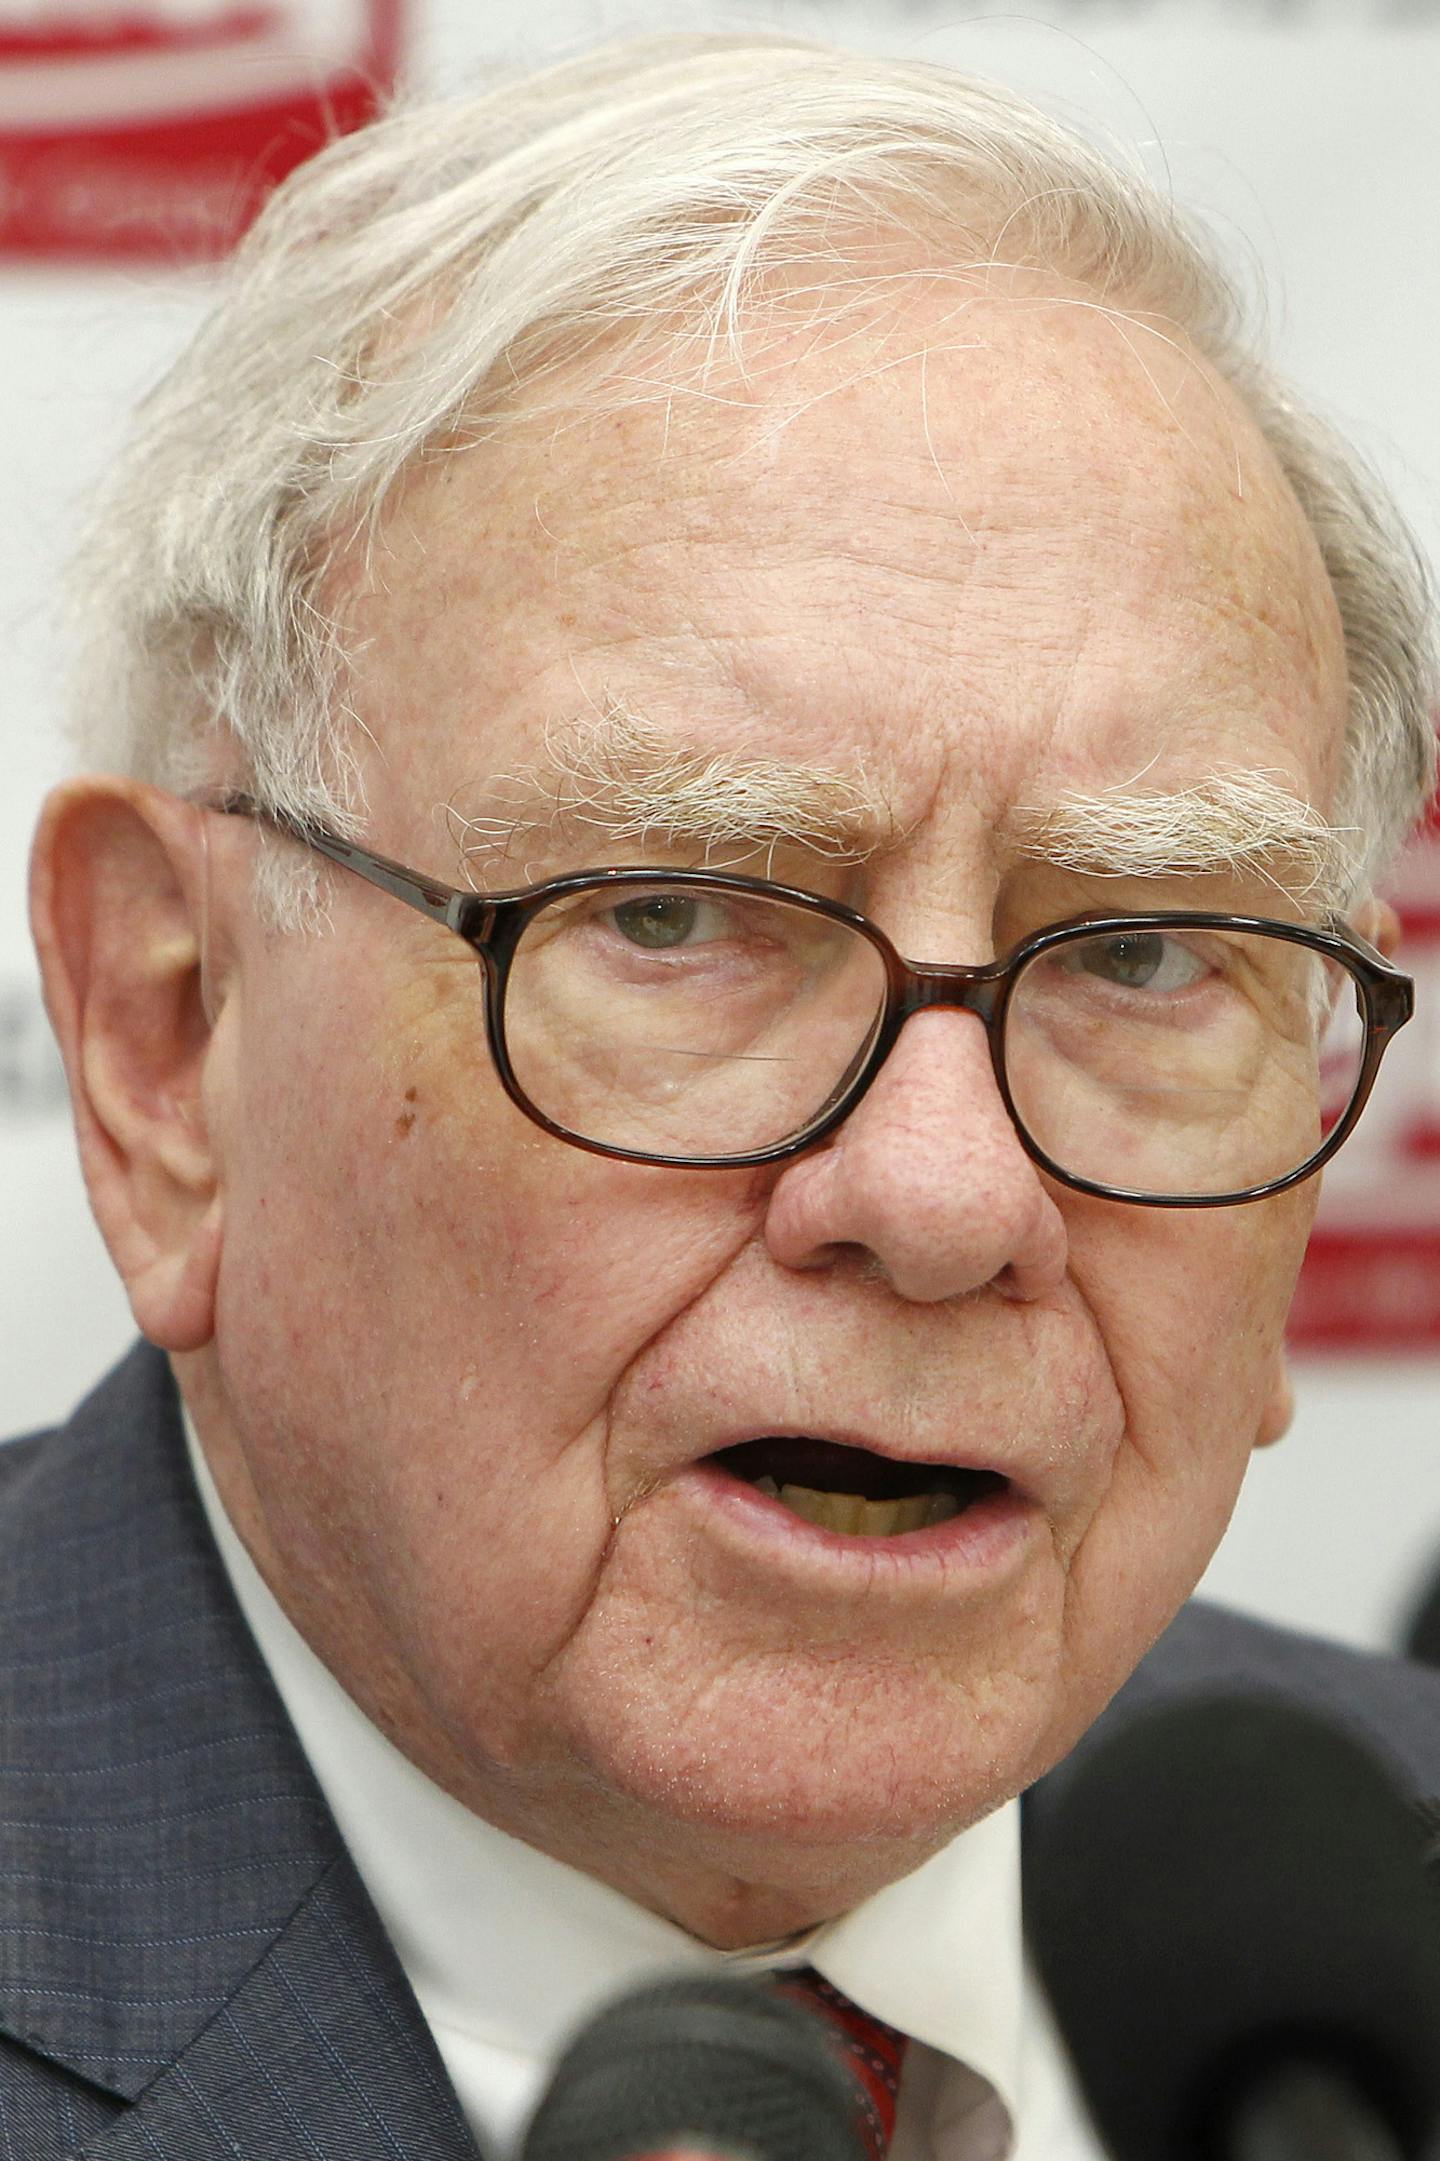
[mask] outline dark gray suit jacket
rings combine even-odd
[[[189,1473],[173,1386],[163,1357],[141,1345],[59,1431],[0,1450],[0,2161],[419,2161],[474,2161],[474,2146],[409,1987],[354,1870],[235,1604]],[[1098,1728],[1153,1698],[1241,1685],[1273,1688],[1348,1718],[1390,1754],[1418,1801],[1440,1793],[1440,1674],[1283,1635],[1199,1606],[1180,1616]],[[1032,1869],[1069,1764],[1026,1796],[1027,1866]]]

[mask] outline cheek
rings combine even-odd
[[[346,1000],[251,1016],[227,1195],[226,1240],[232,1273],[242,1268],[297,1338],[320,1313],[336,1362],[414,1388],[430,1373],[463,1404],[484,1392],[496,1411],[514,1376],[543,1371],[544,1405],[531,1393],[522,1405],[527,1422],[557,1400],[595,1414],[633,1353],[704,1285],[751,1231],[754,1215],[732,1182],[718,1204],[713,1182],[608,1161],[576,1150],[536,1129],[505,1096],[488,1062],[475,966],[464,962],[389,986],[353,986]],[[268,1053],[274,1042],[287,1045],[283,1065]]]
[[[1149,1210],[1094,1203],[1071,1221],[1072,1262],[1097,1321],[1127,1407],[1134,1444],[1156,1463],[1178,1469],[1192,1448],[1207,1461],[1228,1436],[1243,1453],[1254,1440],[1257,1414],[1281,1350],[1285,1320],[1316,1204],[1315,1181],[1270,1201],[1216,1210]]]
[[[461,1670],[482,1637],[519,1672],[533,1669],[576,1622],[592,1590],[617,1514],[608,1444],[612,1400],[645,1347],[720,1274],[753,1233],[754,1209],[741,1186],[594,1159],[540,1133],[509,1103],[484,1062],[483,1038],[459,1045],[451,1028],[394,1027],[396,1015],[358,993],[326,1020],[273,1013],[252,1024],[229,1165],[220,1311],[221,1357],[272,1543],[291,1571],[382,1614],[385,1634],[414,1669]],[[281,1067],[266,1052],[274,1041],[295,1047]]]
[[[1284,1323],[1315,1205],[1313,1186],[1246,1208],[1195,1212],[1129,1211],[1121,1224],[1090,1216],[1072,1230],[1074,1261],[1101,1330],[1125,1411],[1125,1439],[1072,1557],[1071,1594],[1076,1661],[1113,1668],[1117,1683],[1192,1590],[1226,1527],[1254,1446],[1268,1436],[1282,1367]]]

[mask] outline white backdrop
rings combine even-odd
[[[664,26],[775,27],[954,62],[997,75],[1097,128],[1205,218],[1269,286],[1274,350],[1294,378],[1359,441],[1393,483],[1433,560],[1440,560],[1440,217],[1440,0],[1038,0],[1023,18],[975,14],[921,0],[734,9],[523,4],[523,0],[412,0],[412,74],[441,83],[475,75],[496,60],[544,59],[597,35]],[[53,588],[78,504],[117,437],[127,405],[175,348],[203,305],[208,275],[0,268],[0,703],[7,762],[0,802],[0,1432],[48,1421],[64,1411],[130,1337],[126,1308],[85,1210],[52,1052],[39,1013],[22,915],[27,838],[43,788],[64,769],[57,690],[63,647]],[[1361,1642],[1386,1642],[1440,1553],[1440,1363],[1309,1358],[1299,1366],[1299,1416],[1290,1439],[1258,1462],[1207,1587],[1252,1609]]]

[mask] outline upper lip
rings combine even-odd
[[[791,1421],[773,1424],[746,1424],[710,1438],[709,1443],[695,1460],[701,1460],[750,1442],[771,1439],[815,1439],[849,1449],[861,1450],[899,1464],[942,1467],[959,1471],[986,1472],[1005,1478],[1017,1492],[1024,1494],[1026,1483],[1015,1463],[1005,1460],[1005,1452],[985,1453],[945,1445],[938,1437],[934,1446],[901,1447],[872,1431],[825,1424],[802,1425]]]
[[[1124,1434],[1124,1414],[1118,1394],[1072,1357],[1053,1357],[1044,1343],[976,1342],[972,1356],[929,1356],[924,1338],[899,1350],[857,1342],[851,1333],[818,1332],[800,1355],[787,1341],[774,1342],[762,1313],[742,1336],[733,1330],[686,1345],[661,1373],[646,1372],[617,1407],[615,1468],[622,1483],[633,1477],[650,1488],[721,1451],[765,1437],[810,1436],[902,1464],[928,1464],[1003,1477],[1017,1498],[1040,1507],[1052,1517],[1067,1516],[1091,1494]]]

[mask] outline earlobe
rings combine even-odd
[[[1273,1369],[1254,1444],[1258,1448],[1270,1446],[1282,1439],[1292,1425],[1295,1409],[1295,1395],[1289,1367],[1282,1347],[1275,1354]]]
[[[65,783],[47,802],[35,843],[31,885],[32,921],[49,1009],[69,1078],[81,1158],[94,1212],[143,1331],[165,1349],[200,1348],[211,1332],[221,1217],[219,1181],[206,1116],[203,1082],[211,1031],[201,1000],[201,955],[205,884],[199,812],[162,791],[126,779],[95,777]]]
[[[183,1245],[152,1248],[147,1255],[138,1254],[127,1283],[133,1314],[142,1333],[174,1354],[203,1349],[213,1335],[223,1213],[221,1196],[217,1193]]]

